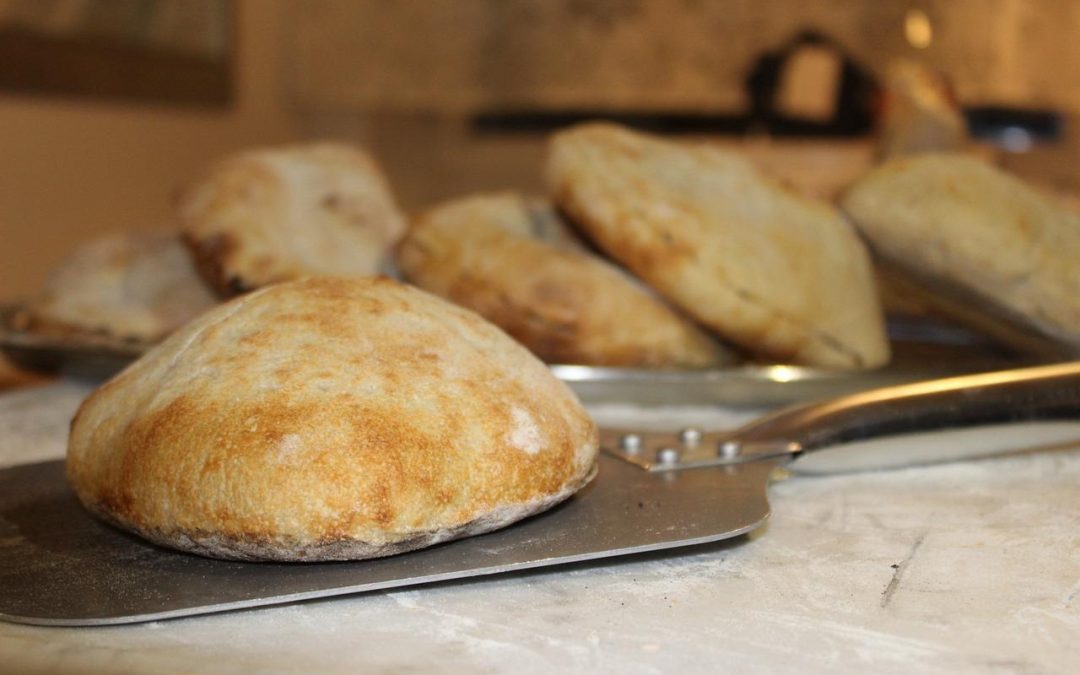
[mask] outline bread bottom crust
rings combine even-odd
[[[98,504],[86,504],[90,511],[102,520],[161,546],[212,558],[252,562],[315,562],[361,560],[388,556],[429,547],[437,544],[493,531],[549,509],[571,497],[595,478],[598,469],[595,463],[590,472],[580,481],[565,488],[561,491],[526,503],[503,506],[457,527],[420,532],[399,541],[376,543],[348,538],[316,541],[223,535],[219,533],[178,529],[147,528],[116,517]]]

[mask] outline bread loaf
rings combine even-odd
[[[683,310],[725,339],[767,359],[834,368],[870,368],[887,362],[890,353],[867,252],[855,233],[834,208],[825,203],[798,196],[765,179],[740,155],[713,147],[676,144],[608,124],[587,124],[556,134],[551,142],[547,172],[554,199],[599,247]]]
[[[477,195],[442,204],[418,217],[399,249],[398,264],[406,278],[425,289],[479,312],[549,363],[650,367],[703,367],[733,362],[736,357],[632,277],[583,248],[547,204],[529,204],[513,193]]]
[[[421,291],[389,280],[312,279],[272,286],[226,303],[183,328],[85,400],[72,423],[67,462],[68,477],[82,503],[98,516],[162,545],[214,557],[248,560],[308,561],[357,559],[389,555],[499,528],[565,500],[589,481],[596,471],[597,429],[570,390],[526,350],[479,316]]]
[[[1080,352],[1080,270],[1075,263],[1080,252],[1080,215],[1049,195],[1041,193],[1015,177],[976,158],[956,153],[935,153],[886,162],[856,183],[846,194],[841,204],[883,262],[906,273],[930,291],[945,294],[953,300],[935,305],[965,321],[1014,343],[1010,326],[1027,328]],[[995,322],[1007,330],[995,330]]]
[[[106,235],[81,246],[52,273],[42,292],[28,302],[21,320],[26,330],[70,334],[92,333],[145,342],[158,341],[188,321],[217,304],[218,299],[199,277],[179,237],[170,231]]]
[[[225,297],[273,283],[311,276],[365,277],[380,273],[392,247],[405,231],[405,221],[377,164],[362,149],[339,143],[313,143],[250,151],[225,159],[184,192],[178,207],[184,236],[205,279]]]

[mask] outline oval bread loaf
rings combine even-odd
[[[389,259],[391,248],[405,232],[405,220],[378,165],[364,150],[347,144],[320,142],[249,151],[224,159],[185,191],[177,207],[185,239],[202,276],[220,295],[231,296],[273,283],[320,275],[353,278],[376,275]]]
[[[555,201],[599,247],[689,315],[734,344],[766,358],[833,368],[868,368],[885,364],[889,358],[883,318],[867,252],[852,228],[831,205],[794,194],[764,178],[739,154],[706,145],[681,145],[609,124],[586,124],[555,134],[550,145],[547,173]]]
[[[957,153],[930,153],[886,162],[859,180],[845,195],[841,204],[881,260],[937,294],[962,296],[964,303],[953,310],[948,301],[935,303],[934,308],[1008,341],[1016,338],[995,324],[1008,324],[1052,338],[1075,355],[1080,349],[1080,267],[1076,264],[1080,245],[1080,217],[1066,206],[1011,175],[976,158]]]
[[[413,288],[382,278],[366,280],[312,279],[272,286],[222,305],[183,328],[90,396],[73,419],[67,458],[68,476],[80,500],[96,515],[159,544],[214,557],[250,560],[306,561],[356,559],[388,555],[498,528],[561,502],[590,481],[596,471],[597,431],[573,393],[530,353],[477,315]]]
[[[398,251],[398,264],[405,277],[422,288],[474,310],[509,333],[546,362],[572,364],[651,367],[703,367],[735,362],[734,355],[624,272],[584,249],[546,203],[531,206],[515,193],[476,195],[442,204],[417,218]]]
[[[146,342],[156,342],[196,316],[216,305],[219,300],[198,275],[184,245],[174,233],[161,231],[136,233],[114,233],[91,241],[80,247],[53,272],[41,294],[28,303],[26,314],[30,330],[43,332],[94,333]]]

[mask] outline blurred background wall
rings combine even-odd
[[[550,107],[589,104],[730,109],[743,105],[742,80],[756,57],[808,27],[834,37],[867,66],[878,69],[899,55],[916,55],[951,74],[961,99],[1080,107],[1080,89],[1075,70],[1080,51],[1073,32],[1080,27],[1080,3],[1070,0],[749,0],[403,0],[391,3],[301,0],[295,3],[289,50],[295,60],[289,86],[307,109],[360,109],[374,105],[413,108],[467,108],[512,104]],[[925,14],[928,24],[909,37],[907,19],[910,12]]]
[[[214,157],[245,146],[316,137],[346,138],[365,144],[382,160],[404,205],[411,210],[466,191],[498,188],[541,189],[542,133],[478,130],[477,117],[508,111],[612,110],[740,115],[748,106],[744,79],[758,58],[808,28],[829,36],[870,72],[878,73],[895,57],[916,58],[947,73],[962,104],[1054,109],[1070,115],[1080,111],[1080,3],[1073,0],[731,0],[359,0],[237,0],[235,95],[230,109],[215,111],[0,95],[0,297],[15,297],[35,289],[51,266],[79,239],[105,229],[146,227],[167,220],[172,192]],[[828,143],[855,166],[872,156],[866,139]],[[767,140],[723,139],[755,148]],[[780,173],[791,167],[787,159],[773,163]]]
[[[748,107],[745,78],[765,51],[777,49],[801,31],[814,30],[836,41],[858,63],[878,75],[897,57],[918,59],[948,75],[962,104],[1080,110],[1080,41],[1070,37],[1080,30],[1080,3],[1073,0],[774,0],[725,0],[403,0],[393,3],[298,2],[287,49],[292,65],[286,81],[308,135],[351,135],[370,146],[382,157],[406,204],[419,205],[483,186],[540,189],[541,135],[476,133],[475,115],[504,110],[635,110],[738,114]]]
[[[282,21],[288,6],[283,0],[241,0],[236,3],[236,40],[234,93],[231,105],[223,110],[13,94],[0,90],[0,299],[17,298],[36,290],[49,270],[79,241],[103,231],[151,228],[169,222],[173,191],[220,154],[255,144],[278,143],[298,136],[294,116],[288,112],[283,89]]]

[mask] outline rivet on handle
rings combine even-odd
[[[680,457],[680,453],[679,449],[672,447],[665,447],[657,452],[657,460],[660,464],[669,465],[678,463]]]
[[[718,454],[723,458],[728,459],[732,459],[736,457],[741,453],[742,447],[738,441],[732,440],[728,440],[721,443],[718,447]]]
[[[642,439],[640,435],[631,433],[623,435],[619,440],[619,448],[628,454],[637,454],[642,449]]]
[[[702,436],[702,431],[695,427],[687,427],[679,432],[679,439],[682,444],[688,447],[696,447],[701,442]]]

